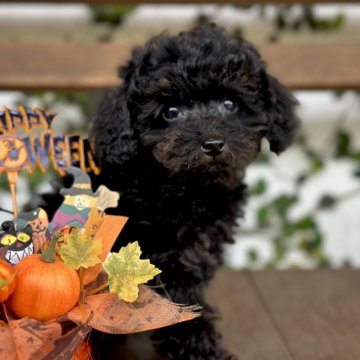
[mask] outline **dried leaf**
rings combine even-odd
[[[138,285],[145,283],[161,272],[161,271],[151,264],[149,260],[140,260],[141,250],[137,241],[133,243],[129,243],[127,246],[120,249],[119,253],[114,253],[102,264],[109,277],[109,288],[111,293],[116,293],[120,299],[130,302],[135,301],[138,297],[138,291],[139,293]]]
[[[73,230],[66,244],[65,244],[60,248],[59,252],[64,263],[73,268],[77,270],[81,267],[86,268],[93,266],[101,262],[99,258],[102,252],[102,244],[100,240],[96,239],[92,240],[87,238],[86,235],[81,233],[77,230]]]
[[[146,286],[140,286],[139,297],[135,302],[131,303],[118,299],[117,294],[106,293],[94,295],[86,297],[83,304],[72,309],[68,314],[68,318],[77,323],[82,322],[84,318],[90,318],[88,325],[97,330],[108,333],[115,334],[127,334],[155,329],[190,320],[201,315],[197,312],[200,308],[196,306],[184,307],[177,305],[162,297]],[[86,313],[84,317],[84,310]]]
[[[91,328],[85,325],[79,325],[70,331],[65,335],[56,340],[55,344],[55,348],[46,356],[41,360],[71,360],[74,354],[78,348],[83,342],[90,332]]]
[[[16,346],[12,336],[12,333],[10,328],[5,322],[1,321],[0,322],[0,357],[1,359],[12,360],[18,360],[18,358],[16,350]]]
[[[18,320],[10,321],[9,326],[11,330],[16,347],[17,354],[19,359],[24,360],[42,359],[43,357],[54,349],[54,343],[61,335],[62,330],[60,324],[56,322],[50,323],[43,323],[43,322],[26,317]]]
[[[113,245],[119,234],[125,225],[128,219],[127,217],[110,215],[106,215],[102,222],[100,227],[96,234],[95,239],[101,239],[102,243],[102,253],[99,260],[104,261],[108,255]],[[86,270],[83,275],[83,282],[85,285],[89,284],[96,279],[102,268],[101,264],[98,264]]]

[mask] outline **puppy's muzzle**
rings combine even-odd
[[[204,142],[203,145],[202,144],[201,149],[206,155],[214,157],[219,155],[223,152],[225,143],[223,140],[211,140]]]

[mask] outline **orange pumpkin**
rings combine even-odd
[[[44,255],[36,254],[26,257],[14,267],[17,274],[17,281],[15,290],[8,300],[7,304],[18,317],[23,317],[27,316],[42,321],[48,321],[56,318],[66,313],[75,306],[80,296],[80,281],[77,272],[63,263],[58,257],[54,258],[54,262],[46,262],[42,259]]]
[[[6,261],[2,259],[0,259],[0,302],[2,302],[6,300],[14,290],[15,288],[15,272],[12,266]]]

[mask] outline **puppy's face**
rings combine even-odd
[[[98,116],[93,125],[93,133],[99,157],[112,164],[131,160],[138,152],[150,154],[171,174],[182,172],[221,172],[229,168],[236,168],[242,170],[254,159],[259,151],[262,138],[266,137],[269,141],[271,150],[278,153],[284,150],[292,141],[298,122],[294,112],[296,102],[289,92],[276,80],[267,74],[265,66],[256,50],[244,40],[230,38],[225,31],[214,26],[206,26],[196,30],[173,37],[161,35],[149,41],[145,46],[134,51],[133,57],[128,66],[122,68],[120,74],[124,81],[124,85],[114,90],[103,103]]]
[[[195,172],[217,172],[229,167],[244,168],[252,161],[259,151],[262,137],[266,134],[269,120],[265,113],[263,97],[261,91],[264,75],[264,67],[255,50],[245,43],[227,38],[221,30],[215,29],[173,38],[158,38],[157,46],[150,47],[142,57],[131,79],[132,88],[129,88],[129,106],[132,116],[133,127],[142,147],[151,153],[171,173],[188,171]]]
[[[226,95],[222,92],[218,98],[196,99],[182,102],[174,100],[174,104],[164,104],[158,116],[147,118],[148,128],[139,134],[141,144],[171,173],[176,173],[185,171],[200,172],[216,172],[228,167],[245,168],[254,158],[260,149],[261,139],[266,129],[266,118],[260,114],[236,96]]]

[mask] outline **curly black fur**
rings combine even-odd
[[[266,66],[255,49],[243,39],[232,39],[221,29],[211,24],[174,37],[163,34],[149,41],[144,47],[136,49],[129,64],[119,70],[124,83],[111,91],[103,101],[92,124],[91,133],[97,157],[101,160],[102,172],[96,181],[122,193],[121,200],[115,213],[131,218],[116,244],[117,248],[135,240],[139,241],[145,258],[149,258],[162,272],[157,281],[165,287],[160,292],[168,294],[174,302],[184,304],[201,304],[204,310],[201,318],[155,332],[153,337],[158,353],[170,359],[202,359],[211,360],[234,359],[221,347],[220,336],[214,328],[214,310],[204,302],[203,291],[221,261],[222,244],[232,242],[232,230],[240,214],[238,209],[245,197],[243,179],[245,169],[260,151],[262,137],[268,138],[272,152],[280,153],[292,142],[298,123],[294,110],[296,102],[290,93],[275,79],[266,72]],[[111,355],[105,353],[104,358],[110,359]]]

